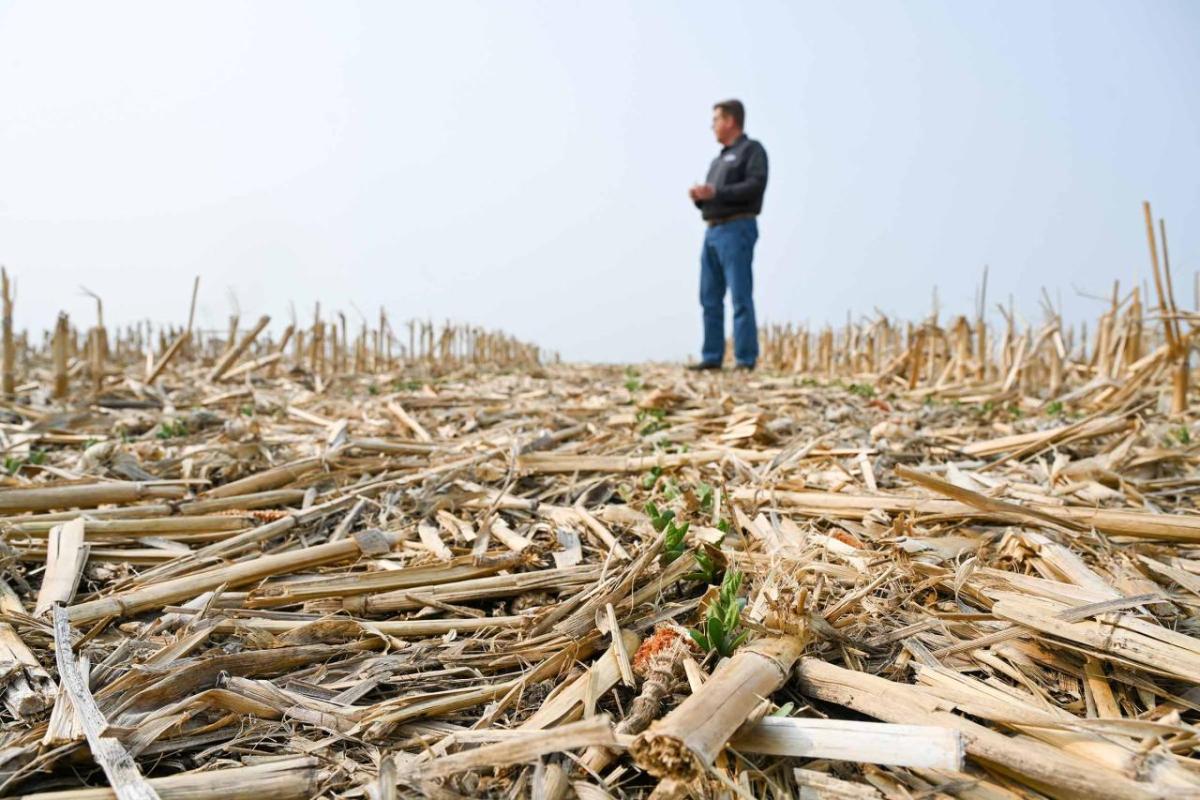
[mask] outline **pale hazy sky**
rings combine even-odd
[[[446,318],[499,327],[583,361],[681,358],[699,349],[698,256],[703,230],[685,192],[717,150],[708,128],[712,101],[736,95],[748,105],[747,133],[766,144],[772,167],[755,266],[759,321],[844,320],[846,311],[923,315],[937,284],[945,310],[968,310],[983,264],[991,264],[990,298],[1014,298],[1035,319],[1039,287],[1060,292],[1069,316],[1093,311],[1072,287],[1101,293],[1149,275],[1141,200],[1167,219],[1172,259],[1188,306],[1200,248],[1200,2],[909,2],[738,3],[666,2],[307,3],[289,2],[0,3],[0,259],[18,279],[17,325],[45,328],[60,308],[88,320],[93,309],[80,284],[103,294],[109,320],[183,320],[193,275],[201,274],[200,321],[224,327],[233,292],[247,318],[264,312],[286,320],[290,300],[307,321],[313,305]]]

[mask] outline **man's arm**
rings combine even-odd
[[[716,197],[717,201],[739,203],[753,200],[762,196],[765,191],[768,174],[768,164],[765,149],[760,145],[752,148],[748,154],[744,180],[732,183],[719,187],[716,191]]]

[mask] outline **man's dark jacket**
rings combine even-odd
[[[760,214],[768,176],[768,164],[766,151],[760,143],[743,134],[730,145],[724,147],[710,165],[705,182],[715,187],[716,193],[712,199],[695,203],[702,211],[703,220],[714,221],[736,216]]]

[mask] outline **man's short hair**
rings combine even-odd
[[[712,108],[720,110],[723,115],[731,117],[737,125],[739,129],[744,128],[745,114],[745,109],[743,104],[740,100],[734,99],[728,99],[716,103]]]

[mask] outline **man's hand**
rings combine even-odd
[[[694,201],[704,201],[712,199],[715,195],[715,187],[708,184],[699,184],[692,187],[689,191],[689,197]]]

